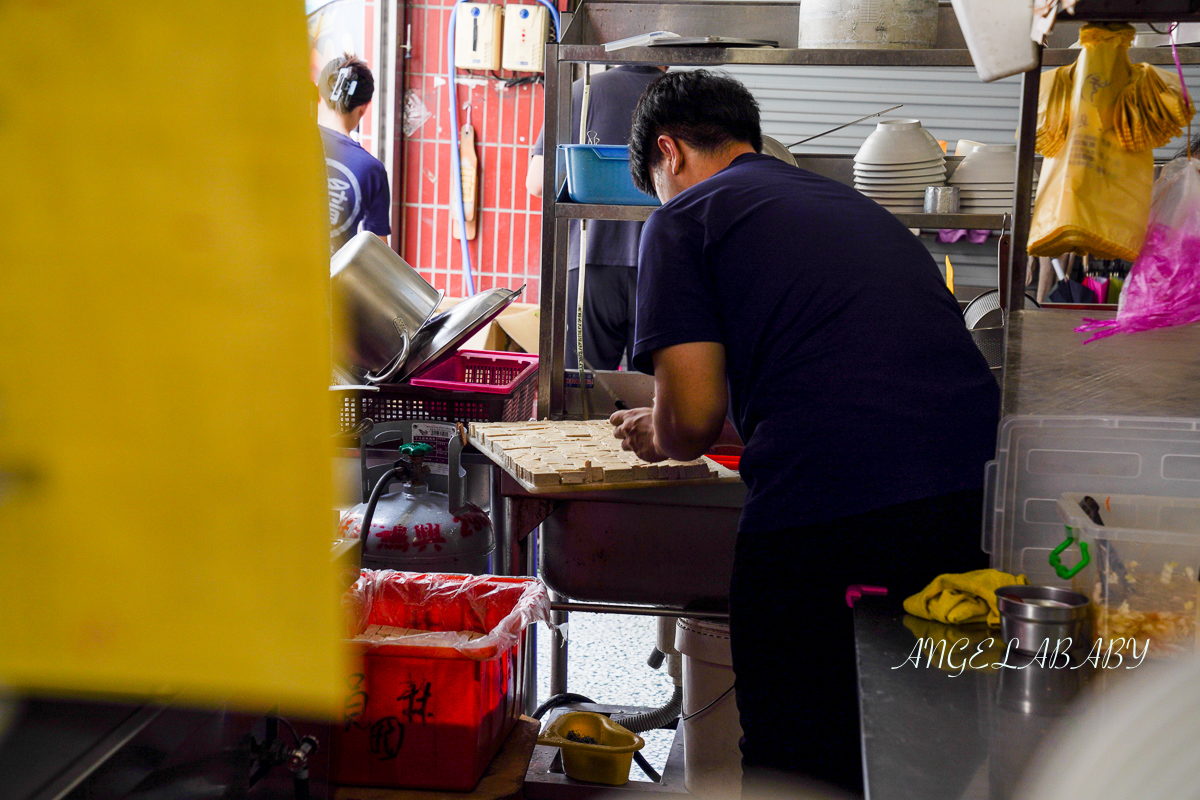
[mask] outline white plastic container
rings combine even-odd
[[[937,41],[938,19],[938,0],[804,0],[800,8],[800,47],[815,49],[845,48],[852,49],[892,49],[933,48]]]
[[[685,750],[684,779],[686,789],[694,795],[719,797],[723,800],[738,800],[741,784],[741,757],[739,742],[742,735],[734,692],[730,690],[734,682],[728,625],[683,617],[677,622],[675,646],[683,656],[683,677],[684,697],[682,726]]]
[[[1059,514],[1078,541],[1087,542],[1090,561],[1073,579],[1073,588],[1093,600],[1092,633],[1121,652],[1130,648],[1129,639],[1135,639],[1139,650],[1149,641],[1149,657],[1156,658],[1195,652],[1200,603],[1200,499],[1076,492],[1067,492],[1058,501]],[[1087,495],[1097,502],[1102,526],[1091,520],[1079,504]],[[1071,546],[1061,557],[1065,565],[1072,566],[1081,558],[1078,546]]]
[[[1065,492],[1087,492],[1103,504],[1103,495],[1148,495],[1161,497],[1196,498],[1200,493],[1200,418],[1045,416],[1007,416],[1000,425],[995,461],[987,469],[982,549],[991,555],[991,566],[1011,574],[1025,573],[1032,584],[1066,586],[1050,567],[1047,560],[1051,550],[1064,539],[1064,526],[1058,503]]]
[[[981,82],[989,82],[1033,69],[1037,63],[1037,50],[1031,36],[1033,13],[1033,0],[952,0],[953,7]]]

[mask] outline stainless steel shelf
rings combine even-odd
[[[930,214],[918,213],[916,214],[896,214],[897,218],[909,228],[934,229],[1002,230],[1005,226],[1005,214]]]
[[[897,218],[909,228],[938,229],[1000,230],[1004,228],[1004,214],[926,214],[896,214]],[[555,215],[560,218],[635,221],[645,221],[658,206],[595,205],[561,202],[554,205]]]
[[[560,61],[605,64],[667,64],[683,66],[759,65],[886,67],[973,67],[968,49],[939,50],[819,49],[674,47],[643,47],[607,52],[602,45],[562,45],[559,49]],[[1170,48],[1133,48],[1128,51],[1131,61],[1165,66],[1174,64]],[[1044,50],[1043,65],[1050,68],[1074,63],[1080,50],[1068,49]],[[1181,64],[1200,64],[1200,48],[1179,48]]]
[[[658,206],[601,205],[564,202],[557,202],[554,207],[555,216],[559,218],[634,221],[645,221]]]

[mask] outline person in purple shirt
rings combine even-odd
[[[384,238],[390,234],[391,199],[386,168],[348,135],[357,129],[373,97],[374,83],[371,71],[362,60],[347,54],[329,61],[322,70],[318,79],[318,89],[321,100],[318,104],[318,123],[326,158],[328,181],[331,252],[335,252],[362,228]]]
[[[735,79],[701,70],[666,74],[649,85],[635,110],[630,143],[634,184],[663,202],[643,226],[638,265],[634,366],[655,374],[654,407],[618,411],[611,419],[623,447],[650,461],[697,458],[726,437],[746,443],[739,467],[747,492],[736,540],[730,592],[730,627],[736,698],[743,732],[743,789],[754,792],[805,776],[861,793],[862,779],[853,619],[844,597],[850,584],[884,585],[894,606],[943,572],[963,572],[987,566],[980,545],[985,464],[994,454],[999,412],[999,388],[964,324],[959,308],[927,250],[891,213],[848,186],[763,155],[758,103]]]

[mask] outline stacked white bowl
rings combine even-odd
[[[926,186],[945,186],[946,161],[941,147],[933,136],[926,131],[917,119],[898,119],[879,122],[875,131],[864,141],[855,157],[855,189],[896,213],[918,213],[922,211]]]
[[[1000,214],[1012,211],[1016,157],[1016,144],[973,144],[949,179],[949,185],[958,187],[960,191],[960,209],[962,213],[975,214]],[[1033,187],[1036,193],[1037,178],[1035,174]]]

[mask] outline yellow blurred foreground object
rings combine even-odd
[[[1143,243],[1149,215],[1153,166],[1152,148],[1162,146],[1179,133],[1192,117],[1193,109],[1184,99],[1178,76],[1150,65],[1130,63],[1127,52],[1136,31],[1131,25],[1117,24],[1084,24],[1080,36],[1082,51],[1074,64],[1041,74],[1036,147],[1046,158],[1041,174],[1028,246],[1030,256],[1058,256],[1068,251],[1089,254],[1095,258],[1119,258],[1134,262]]]
[[[945,274],[946,284],[951,294],[954,294],[954,281],[953,268],[948,255],[945,258],[946,273]]]
[[[0,194],[0,527],[4,550],[0,581],[0,685],[52,693],[181,694],[184,701],[264,708],[279,703],[298,713],[332,713],[344,668],[336,578],[329,553],[333,533],[329,380],[328,236],[324,165],[311,106],[303,7],[296,3],[73,2],[0,4],[0,24],[15,77],[0,83],[0,148],[5,154],[5,191]]]
[[[1015,576],[992,569],[984,569],[960,574],[944,574],[939,576],[922,591],[907,598],[902,605],[908,614],[926,619],[949,624],[961,624],[985,622],[993,626],[999,625],[999,613],[995,596],[995,589],[1011,585],[1028,585],[1024,575]]]

